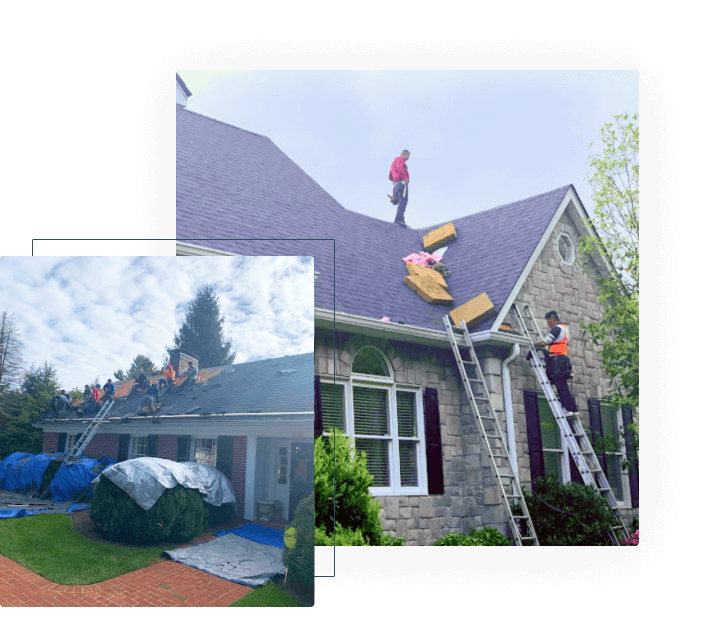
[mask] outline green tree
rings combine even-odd
[[[10,315],[7,311],[3,311],[0,315],[0,393],[12,386],[18,385],[22,380],[22,375],[23,361],[21,353],[23,344],[20,340],[14,317],[14,315]]]
[[[36,399],[45,401],[50,399],[60,391],[60,384],[58,379],[56,370],[51,362],[45,361],[43,365],[35,367],[31,365],[29,369],[25,371],[23,381],[21,387],[22,391]]]
[[[184,321],[174,339],[174,348],[195,356],[203,368],[227,365],[232,363],[236,354],[232,351],[232,340],[224,340],[223,333],[224,317],[220,316],[220,311],[217,294],[213,286],[205,286],[200,288],[195,298],[188,305],[188,311]]]
[[[24,452],[36,454],[42,451],[42,431],[31,426],[31,419],[38,417],[41,413],[34,404],[34,399],[27,395],[14,390],[0,394],[0,460],[13,452]]]
[[[128,379],[131,378],[136,378],[142,370],[148,376],[159,373],[160,371],[149,357],[141,354],[135,357],[129,369],[126,373],[124,378]]]
[[[118,380],[119,381],[121,381],[127,378],[126,373],[122,370],[124,369],[119,369],[113,373],[114,378]]]
[[[600,290],[599,300],[605,308],[601,321],[588,324],[581,323],[585,333],[589,335],[600,350],[603,366],[610,379],[610,392],[607,398],[614,405],[628,404],[637,409],[639,402],[639,168],[638,156],[639,138],[638,115],[625,115],[615,115],[613,123],[608,123],[602,128],[600,152],[590,154],[587,163],[590,169],[588,179],[594,191],[594,210],[589,222],[595,232],[593,236],[582,237],[580,246],[585,255],[597,252],[609,263],[610,270],[596,275]]]

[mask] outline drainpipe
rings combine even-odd
[[[508,444],[508,451],[510,455],[512,468],[519,485],[519,475],[517,467],[517,451],[515,435],[511,381],[509,365],[520,353],[520,345],[516,343],[513,347],[511,355],[506,358],[502,363],[503,397],[506,420],[506,428]]]

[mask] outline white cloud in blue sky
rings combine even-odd
[[[25,364],[42,364],[45,360],[54,362],[61,382],[66,389],[92,382],[97,376],[103,382],[119,369],[127,370],[136,355],[145,354],[160,366],[186,313],[187,305],[203,285],[215,285],[221,310],[225,318],[224,336],[232,340],[237,354],[235,363],[312,351],[314,326],[314,273],[312,258],[277,257],[86,257],[64,258],[40,257],[0,257],[0,310],[14,314],[22,343]]]

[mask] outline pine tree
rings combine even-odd
[[[23,344],[20,339],[17,330],[14,315],[10,315],[7,311],[3,311],[0,315],[0,392],[1,392],[13,385],[21,383],[22,377],[22,373],[23,361],[21,356],[21,352]]]

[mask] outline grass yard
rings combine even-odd
[[[50,581],[64,585],[81,585],[98,583],[160,562],[163,551],[175,548],[175,544],[142,547],[109,543],[92,539],[77,532],[70,516],[66,514],[49,514],[0,520],[0,553]],[[234,607],[294,607],[311,606],[313,598],[302,591],[292,588],[283,589],[282,580],[254,590],[244,598],[230,605]]]

